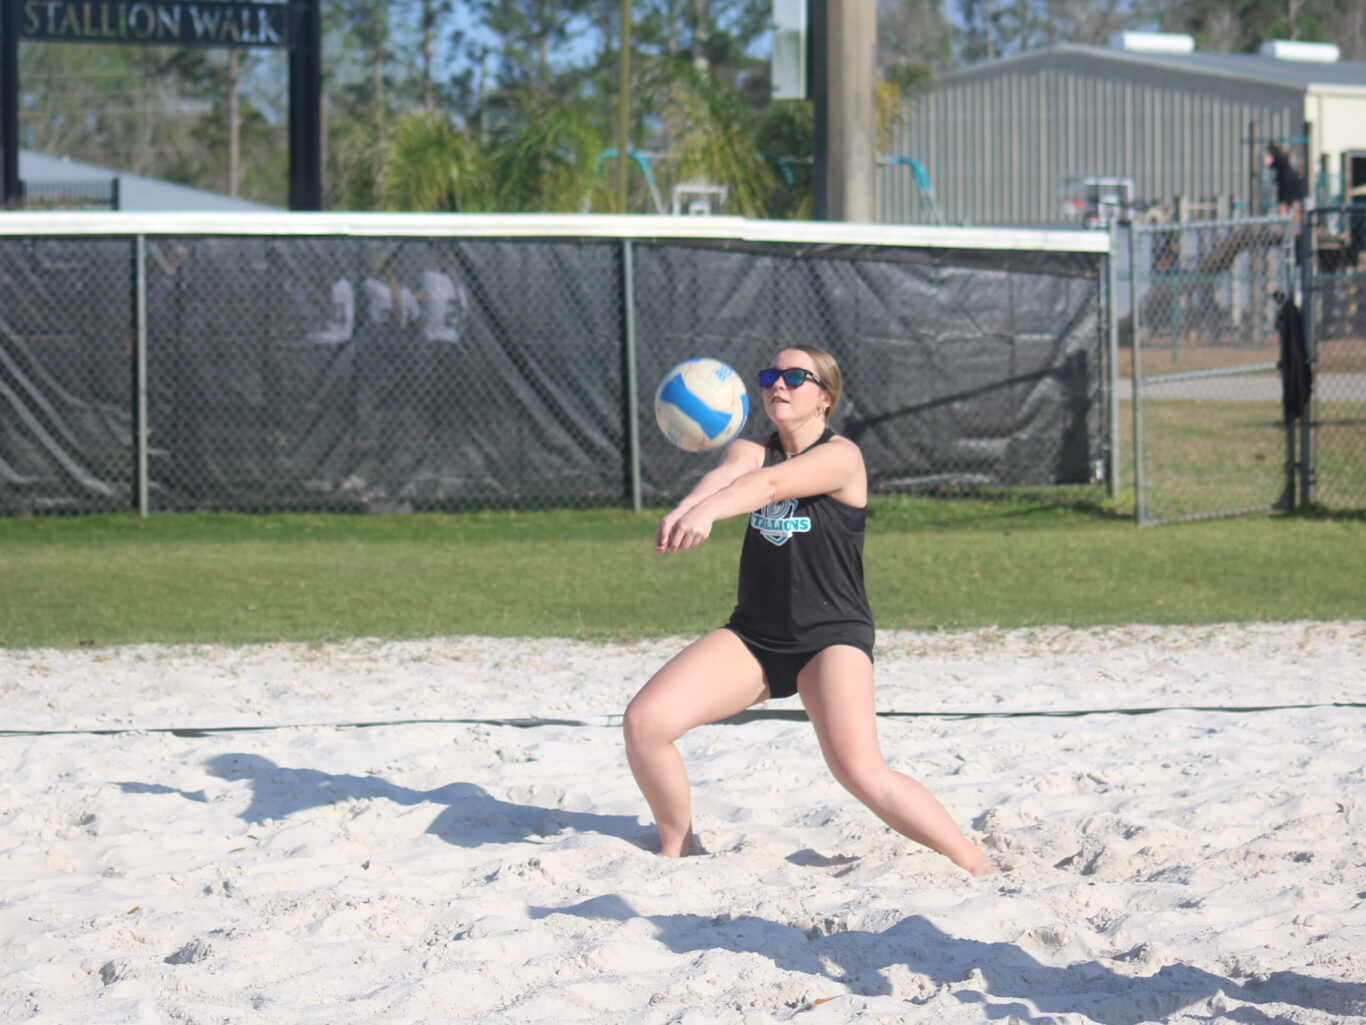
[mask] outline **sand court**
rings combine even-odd
[[[695,825],[710,854],[674,863],[653,858],[645,806],[626,767],[618,723],[629,698],[679,640],[613,644],[474,638],[336,644],[0,651],[6,734],[0,736],[0,1019],[19,1022],[505,1023],[842,1022],[1366,1022],[1366,620],[1353,622],[878,634],[879,732],[888,761],[926,784],[966,829],[1014,871],[979,881],[889,831],[829,777],[796,698],[772,703],[740,722],[697,729],[680,743],[694,786]]]

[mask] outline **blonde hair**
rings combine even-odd
[[[810,357],[814,366],[814,372],[824,385],[824,389],[831,397],[830,405],[823,412],[828,423],[841,397],[843,388],[842,374],[836,361],[827,351],[815,346],[798,344],[784,347],[789,350],[802,352]]]

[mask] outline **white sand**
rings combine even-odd
[[[0,1021],[60,1023],[558,1023],[863,1022],[1366,1023],[1366,710],[1330,704],[1366,701],[1366,621],[1193,628],[1053,629],[879,636],[879,708],[897,712],[1028,712],[1188,706],[1316,705],[1286,710],[1060,717],[882,718],[888,760],[928,785],[967,829],[1016,870],[981,882],[890,832],[828,778],[807,723],[779,717],[699,729],[685,739],[699,833],[712,854],[679,862],[658,860],[615,725],[627,700],[678,642],[613,645],[459,638],[415,643],[0,652],[5,729],[84,732],[0,736]],[[575,719],[583,725],[516,726],[415,721],[524,717]]]

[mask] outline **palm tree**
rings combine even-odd
[[[447,212],[485,210],[492,208],[492,192],[487,159],[465,133],[458,130],[446,116],[438,112],[414,111],[400,118],[384,154],[384,187],[383,204],[385,209],[422,212]]]
[[[814,111],[811,103],[803,100],[779,100],[771,103],[761,116],[756,133],[756,145],[775,172],[775,184],[767,209],[767,216],[777,219],[810,219],[814,208],[813,174],[814,126]]]
[[[577,105],[524,93],[521,98],[520,115],[506,127],[490,157],[497,186],[497,209],[509,211],[573,212],[577,210],[592,187],[596,160],[603,147],[603,136]]]
[[[756,144],[756,120],[752,110],[738,91],[709,67],[700,68],[686,59],[664,59],[654,64],[651,92],[666,95],[670,101],[662,106],[670,145],[666,163],[673,183],[697,182],[726,186],[729,208],[746,217],[766,217],[777,180]]]

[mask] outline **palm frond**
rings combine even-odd
[[[504,138],[493,155],[500,209],[557,212],[576,211],[591,188],[596,159],[602,148],[602,139],[593,124],[573,105],[541,101],[527,101],[517,127]]]
[[[684,59],[663,62],[654,76],[654,88],[667,90],[669,97],[665,116],[670,144],[668,162],[673,182],[724,185],[728,191],[728,207],[747,217],[766,217],[775,185],[774,175],[756,144],[756,125],[752,112],[738,91],[709,68],[702,70]]]
[[[422,212],[450,212],[486,209],[490,190],[483,157],[476,146],[443,115],[437,112],[418,111],[407,114],[399,122],[385,153],[384,204],[385,209]]]

